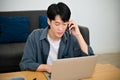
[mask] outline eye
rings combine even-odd
[[[57,22],[56,21],[55,25],[58,26],[61,24]]]
[[[64,24],[64,26],[67,26],[69,24]]]

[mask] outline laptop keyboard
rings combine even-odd
[[[45,77],[46,75],[47,80],[51,80],[51,73],[45,72],[44,71]]]

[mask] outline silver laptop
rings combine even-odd
[[[91,77],[94,71],[97,60],[97,56],[87,56],[85,57],[81,57],[71,58],[63,59],[59,59],[53,62],[52,69],[52,73],[50,74],[46,72],[45,73],[47,79],[50,80],[77,80],[85,78]]]

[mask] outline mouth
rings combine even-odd
[[[64,33],[62,32],[57,32],[58,35],[62,35]]]

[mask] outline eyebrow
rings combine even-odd
[[[55,21],[55,23],[59,23],[60,25],[60,23],[61,22]],[[66,25],[68,23],[64,22],[66,23],[62,23]]]
[[[53,21],[56,23],[61,23],[58,21]]]

